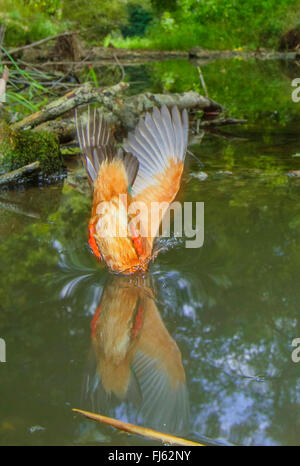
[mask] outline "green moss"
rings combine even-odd
[[[42,131],[29,131],[24,130],[18,131],[11,130],[4,122],[0,128],[0,170],[6,172],[19,168],[25,165],[29,164],[38,160],[41,164],[41,169],[42,173],[49,174],[61,170],[63,165],[61,156],[59,150],[59,144],[58,139],[55,135]]]
[[[3,120],[1,121],[0,122],[0,175],[7,171],[4,166],[3,161],[5,155],[7,152],[8,154],[11,149],[10,141],[9,136],[9,125]]]

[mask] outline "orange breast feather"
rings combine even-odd
[[[170,204],[174,199],[179,189],[187,145],[188,129],[188,118],[186,110],[180,112],[176,106],[169,110],[164,104],[161,109],[154,107],[152,114],[147,113],[123,143],[123,149],[118,149],[111,131],[106,122],[98,115],[96,110],[92,113],[88,109],[87,122],[84,126],[81,119],[76,118],[78,140],[82,151],[82,159],[87,171],[88,177],[94,192],[92,213],[89,225],[89,244],[98,259],[102,258],[113,271],[126,274],[146,270],[149,262],[152,258],[153,240],[159,232],[159,226]],[[151,203],[162,203],[154,217]],[[142,216],[139,215],[138,209],[142,209]],[[137,207],[137,203],[143,204],[141,208]]]
[[[128,194],[128,184],[126,172],[120,159],[108,164],[103,164],[100,169],[95,184],[93,205],[91,221],[95,224],[95,232],[94,236],[103,257],[108,266],[114,271],[118,272],[129,273],[132,268],[138,268],[140,264],[139,256],[128,229],[128,210],[131,200]]]

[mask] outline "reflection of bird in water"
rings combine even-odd
[[[149,262],[153,257],[153,242],[158,233],[161,221],[169,205],[175,197],[179,189],[186,151],[188,132],[188,119],[186,109],[181,114],[176,106],[170,113],[165,104],[161,110],[154,108],[152,115],[146,114],[145,118],[140,120],[134,132],[130,133],[123,145],[124,153],[122,149],[117,149],[112,133],[103,119],[99,118],[96,110],[92,113],[88,109],[88,121],[84,126],[80,118],[76,118],[78,138],[82,153],[82,159],[94,192],[92,212],[89,224],[89,243],[93,252],[99,260],[104,260],[111,270],[127,274],[146,270]],[[151,215],[152,203],[160,203],[161,211],[156,215]]]
[[[101,299],[91,324],[92,352],[94,361],[90,366],[85,380],[83,398],[83,407],[106,415],[171,433],[184,433],[187,428],[189,407],[184,368],[182,364],[181,354],[175,342],[169,334],[160,316],[149,278],[117,276],[105,285]]]

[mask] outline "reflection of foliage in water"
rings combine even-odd
[[[186,360],[191,399],[197,401],[193,406],[195,430],[209,437],[222,436],[234,443],[297,443],[296,433],[299,420],[299,369],[291,361],[291,340],[300,334],[298,304],[300,297],[296,278],[300,259],[298,242],[300,214],[299,205],[296,201],[300,189],[291,186],[274,191],[271,187],[263,186],[254,180],[248,180],[238,191],[242,190],[248,205],[231,205],[236,190],[229,181],[226,189],[218,189],[219,181],[201,185],[200,199],[205,201],[205,246],[198,252],[178,249],[171,259],[177,265],[178,273],[157,271],[160,287],[161,301],[167,308],[169,327]],[[190,185],[186,198],[190,200],[195,198],[195,192]],[[287,436],[284,441],[278,425],[285,425]],[[293,419],[289,419],[292,410],[296,410]]]
[[[299,240],[300,210],[298,181],[285,175],[289,170],[298,168],[299,159],[290,156],[299,151],[298,131],[293,126],[297,108],[288,103],[289,80],[279,77],[277,85],[280,92],[273,91],[274,106],[279,107],[289,130],[265,118],[262,125],[231,129],[230,133],[241,136],[248,140],[218,138],[206,134],[200,146],[193,144],[193,151],[201,161],[209,177],[203,182],[185,175],[187,182],[183,190],[185,201],[205,201],[205,245],[198,250],[184,249],[184,241],[158,257],[151,269],[157,290],[158,306],[167,329],[180,348],[190,394],[193,437],[197,440],[198,434],[213,438],[222,437],[231,442],[241,444],[256,443],[297,444],[299,427],[299,365],[291,363],[291,340],[300,335],[298,306],[300,300],[298,280],[300,259]],[[1,210],[0,225],[1,242],[0,247],[1,272],[0,281],[0,336],[6,339],[9,364],[3,365],[1,419],[1,443],[68,443],[77,439],[78,420],[73,419],[69,406],[78,406],[80,388],[90,342],[90,320],[100,296],[105,274],[87,250],[87,223],[90,210],[90,199],[65,185],[31,189],[22,193],[8,192],[1,195],[1,202],[21,200],[24,207],[24,214]],[[276,63],[259,64],[257,90],[246,89],[247,99],[231,88],[222,96],[224,81],[217,83],[217,78],[227,73],[216,75],[217,63],[203,68],[209,91],[215,99],[237,110],[236,116],[249,107],[249,115],[265,115],[272,110],[273,103],[263,94],[262,83],[270,69],[276,74]],[[198,79],[196,71],[179,61],[174,70],[176,89],[181,91],[191,87]],[[232,66],[236,73],[244,73],[246,85],[247,71],[254,76],[256,71],[236,60]],[[167,71],[165,65],[150,65],[157,73],[154,79],[158,91],[161,87],[160,73]],[[101,427],[105,443],[119,440],[118,434]],[[33,424],[42,425],[46,430],[31,436],[27,429]],[[199,169],[196,160],[187,158],[187,171],[195,172]],[[27,216],[25,207],[33,211],[34,216]],[[185,66],[186,83],[180,71]]]
[[[275,190],[252,177],[236,188],[233,177],[224,183],[209,177],[203,184],[193,179],[185,187],[185,200],[205,200],[205,246],[199,250],[188,250],[181,247],[175,248],[160,256],[152,269],[158,289],[159,309],[167,327],[182,352],[192,404],[193,430],[208,437],[223,437],[232,442],[249,443],[251,437],[255,443],[295,443],[296,420],[288,418],[298,402],[296,368],[290,361],[291,341],[300,331],[297,323],[299,295],[297,277],[300,259],[300,253],[297,244],[300,209],[297,201],[299,186],[287,185]],[[76,405],[89,339],[89,317],[99,296],[96,284],[103,274],[74,288],[72,296],[57,297],[64,284],[68,262],[62,263],[62,256],[71,257],[77,249],[84,259],[89,253],[85,250],[87,217],[89,213],[89,199],[65,186],[58,205],[51,209],[52,194],[45,200],[47,207],[41,221],[31,220],[9,237],[4,237],[0,249],[2,266],[6,273],[1,275],[1,336],[8,336],[7,343],[16,364],[24,369],[8,374],[2,389],[7,393],[20,382],[25,393],[40,393],[45,406],[41,407],[35,396],[29,403],[31,413],[19,402],[16,407],[28,423],[43,424],[40,419],[41,412],[48,438],[67,438],[54,427],[62,415],[60,411],[63,406],[64,427],[68,426],[70,439],[73,422],[65,405],[66,399]],[[230,202],[238,192],[247,201],[247,205]],[[90,269],[101,269],[92,258],[85,261]],[[78,273],[78,266],[69,261],[70,275]],[[286,426],[284,433],[276,428],[277,424]],[[13,410],[3,408],[7,416]],[[89,300],[96,292],[97,300]]]
[[[232,59],[234,60],[218,60],[201,67],[210,97],[225,106],[228,110],[231,116],[248,118],[251,123],[263,120],[264,129],[278,123],[283,127],[299,114],[299,109],[296,104],[292,102],[291,95],[292,90],[291,83],[292,77],[285,76],[279,60],[260,61]],[[181,92],[193,90],[203,93],[197,68],[187,61],[177,60],[157,63],[150,65],[153,72],[152,78],[156,91],[166,90],[172,92]],[[297,77],[297,73],[294,69],[293,77]]]
[[[63,248],[74,247],[74,244],[80,244],[80,239],[84,245],[85,237],[85,230],[86,220],[89,214],[89,208],[90,200],[80,194],[75,192],[72,188],[65,186],[59,207],[51,212],[52,192],[56,191],[56,187],[48,188],[48,196],[43,197],[48,211],[47,218],[43,216],[41,221],[29,223],[27,222],[22,230],[5,237],[0,246],[0,253],[2,266],[7,272],[5,276],[1,275],[0,298],[1,302],[6,306],[11,304],[15,299],[14,294],[7,292],[10,285],[11,290],[24,286],[24,280],[36,284],[40,283],[41,277],[39,271],[43,269],[44,279],[53,272],[53,267],[57,264],[59,256],[57,251],[53,247],[54,241],[59,241]],[[71,218],[80,228],[70,228],[68,221]],[[39,197],[39,191],[36,187],[36,196]],[[43,209],[43,205],[37,207]],[[5,279],[5,285],[1,282]]]

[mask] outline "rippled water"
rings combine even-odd
[[[169,250],[160,254],[145,279],[114,277],[91,257],[87,243],[87,225],[91,202],[76,161],[71,162],[73,176],[47,186],[0,192],[0,311],[0,336],[6,342],[6,363],[0,363],[0,444],[148,444],[148,440],[122,434],[73,414],[71,407],[86,409],[195,440],[233,444],[299,444],[300,420],[300,364],[291,360],[293,338],[300,338],[299,312],[300,226],[300,179],[289,172],[300,169],[299,104],[292,103],[290,81],[294,76],[290,65],[240,61],[211,63],[202,68],[210,95],[225,105],[234,117],[249,116],[249,124],[243,127],[228,127],[217,134],[191,137],[190,149],[199,160],[188,155],[180,201],[203,201],[205,208],[205,239],[202,249],[186,249],[183,240],[162,240]],[[190,75],[196,80],[198,70],[185,62],[178,61],[126,68],[129,76],[137,82],[135,90],[188,90]],[[257,78],[243,90],[241,81],[248,76]],[[240,80],[236,84],[231,74],[240,72]],[[267,84],[263,94],[261,83]]]

